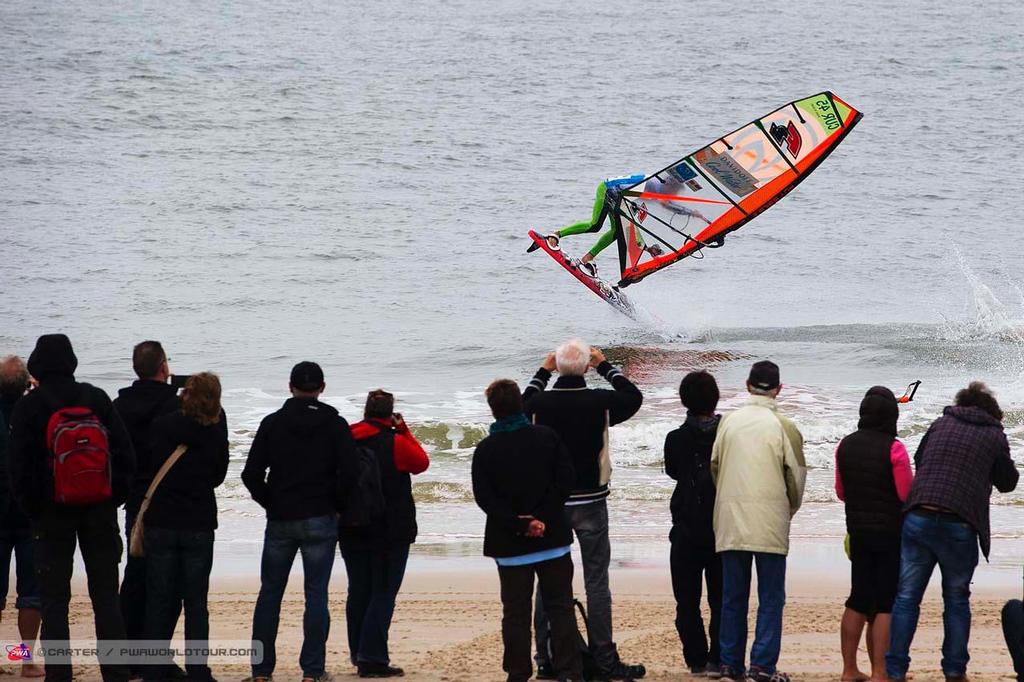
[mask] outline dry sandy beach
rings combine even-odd
[[[409,680],[473,681],[504,681],[501,669],[500,608],[496,571],[460,570],[455,565],[451,571],[434,569],[410,574],[400,596],[391,633],[392,662],[405,668]],[[666,570],[612,570],[616,637],[624,659],[646,663],[650,680],[674,680],[687,678],[673,624],[674,604]],[[838,625],[846,593],[845,572],[837,570],[816,578],[791,572],[780,668],[800,680],[839,680]],[[976,680],[1015,679],[1001,633],[998,615],[1007,592],[985,586],[975,591],[969,674]],[[257,584],[252,578],[218,579],[211,586],[211,637],[235,640],[248,637]],[[934,583],[922,610],[921,626],[914,643],[912,671],[916,682],[943,679],[939,667],[941,635],[941,601]],[[301,571],[295,569],[282,610],[276,679],[300,679],[297,660],[301,639]],[[357,679],[348,661],[344,630],[345,571],[338,570],[331,587],[332,632],[328,646],[328,668],[338,679]],[[77,580],[72,607],[72,634],[84,637],[92,636],[92,617],[83,581]],[[240,680],[248,676],[247,665],[214,668],[218,680]],[[81,667],[78,671],[81,679],[100,679],[96,667]],[[13,623],[6,619],[0,626],[5,642],[11,638]],[[866,653],[862,652],[862,668],[867,666]],[[583,594],[577,575],[577,595]],[[3,672],[15,671],[4,665]]]

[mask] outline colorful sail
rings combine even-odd
[[[829,91],[790,103],[722,137],[625,189],[617,199],[612,217],[616,225],[621,269],[620,287],[636,283],[651,274],[707,247],[721,246],[725,234],[738,229],[780,199],[802,181],[837,146],[863,115]]]

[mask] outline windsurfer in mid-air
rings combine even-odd
[[[579,234],[598,232],[607,218],[610,211],[614,209],[617,198],[623,189],[636,184],[645,178],[644,174],[625,177],[614,178],[603,181],[597,186],[591,219],[564,227],[545,237],[551,249],[557,248],[561,237]],[[613,226],[603,233],[595,244],[580,260],[581,268],[592,277],[597,277],[597,268],[593,261],[595,257],[615,241],[615,230]],[[654,257],[664,253],[659,245],[645,246],[637,233],[638,244]],[[533,243],[527,251],[532,252],[539,248],[537,243]]]

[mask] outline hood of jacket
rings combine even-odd
[[[279,416],[279,422],[282,427],[289,432],[297,435],[306,436],[322,428],[326,424],[338,418],[339,414],[337,410],[331,406],[311,398],[298,398],[292,397],[285,402]]]
[[[721,415],[717,414],[710,416],[698,415],[688,411],[684,425],[701,441],[714,441],[718,425],[721,419]]]
[[[980,426],[990,426],[1002,429],[1003,423],[987,412],[980,408],[975,406],[948,406],[944,408],[943,415],[952,416],[960,421]]]
[[[132,385],[119,390],[116,406],[119,414],[126,423],[134,423],[152,419],[158,408],[171,399],[176,395],[177,390],[169,384],[153,380],[140,380],[135,381]]]
[[[157,419],[164,422],[163,426],[169,438],[177,443],[192,446],[199,444],[209,430],[217,428],[217,424],[202,425],[194,418],[184,415],[180,410]],[[221,412],[221,419],[225,418]]]
[[[860,405],[858,429],[878,432],[895,438],[897,434],[897,425],[899,414],[898,404],[894,395],[891,391],[883,387],[874,387],[867,392]]]
[[[39,381],[56,377],[73,378],[78,362],[69,339],[65,334],[49,334],[40,336],[28,360],[27,367],[31,375]]]

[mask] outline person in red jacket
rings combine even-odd
[[[348,576],[348,597],[346,605],[347,629],[351,661],[358,669],[360,677],[390,677],[403,675],[402,669],[391,666],[388,650],[388,632],[407,563],[410,546],[415,542],[417,531],[415,505],[412,493],[411,476],[425,471],[429,465],[428,455],[409,429],[401,415],[394,412],[394,396],[382,389],[369,392],[364,412],[364,420],[351,426],[352,434],[358,444],[372,450],[378,459],[385,510],[383,516],[366,526],[339,525],[339,544]]]

